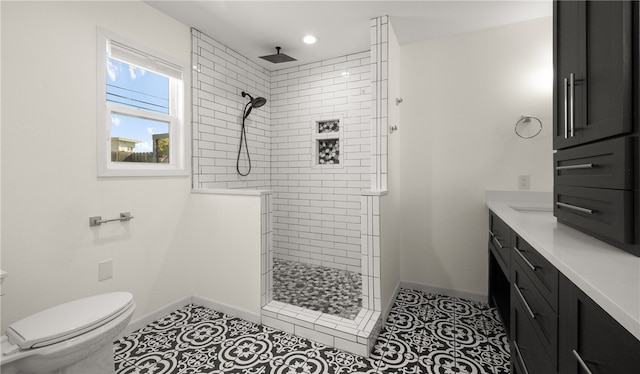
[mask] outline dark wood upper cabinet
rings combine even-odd
[[[633,128],[633,45],[633,18],[632,3],[628,1],[554,1],[554,130],[553,145],[554,149],[560,149],[632,132]]]
[[[554,214],[560,223],[568,225],[640,257],[640,159],[639,155],[640,115],[640,67],[638,54],[640,50],[640,33],[639,29],[640,7],[638,1],[614,1],[554,0],[554,55],[553,146],[557,151],[554,156]]]

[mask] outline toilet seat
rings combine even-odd
[[[43,347],[67,340],[99,327],[116,318],[127,310],[134,303],[132,294],[128,292],[114,292],[85,298],[56,306],[32,315],[10,325],[6,330],[6,334],[10,343],[18,346],[22,349],[27,349]]]

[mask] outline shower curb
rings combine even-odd
[[[280,330],[339,349],[361,356],[368,357],[378,337],[382,324],[381,312],[363,308],[353,320],[276,301],[272,301],[262,308],[262,324]]]

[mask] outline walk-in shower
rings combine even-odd
[[[193,58],[194,114],[195,142],[193,178],[194,188],[212,193],[247,196],[247,202],[260,196],[261,320],[264,324],[362,355],[367,355],[374,343],[381,325],[380,248],[380,198],[386,185],[386,113],[380,109],[386,104],[386,94],[379,93],[387,85],[383,73],[386,42],[372,43],[372,49],[326,60],[271,71],[194,29]],[[376,21],[376,36],[386,34],[386,19]],[[251,165],[247,171],[245,151],[251,154]]]

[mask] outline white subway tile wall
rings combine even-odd
[[[271,107],[270,103],[271,73],[248,59],[196,29],[192,29],[192,108],[193,144],[192,151],[193,187],[199,189],[270,189],[271,137]],[[259,108],[253,109],[246,121],[247,142],[252,166],[251,173],[245,177],[239,175],[236,170],[236,162],[239,145],[243,109],[249,100],[240,95],[244,90],[254,97],[266,97],[267,104]],[[242,154],[240,166],[242,172],[246,173],[248,166],[246,154]]]
[[[274,192],[274,257],[282,259],[360,272],[361,259],[360,194],[371,188],[370,176],[371,150],[370,146],[371,132],[371,53],[366,51],[328,60],[272,72],[271,111],[272,156],[271,166],[272,188]],[[319,164],[315,142],[319,135],[318,121],[339,120],[340,151],[338,164]]]
[[[388,99],[387,89],[388,85],[388,17],[384,16],[371,19],[371,66],[373,91],[371,99],[372,103],[372,125],[371,143],[373,146],[371,153],[371,158],[372,162],[371,169],[371,190],[376,191],[386,191],[388,187],[387,178],[387,153],[388,115],[387,111]]]
[[[261,254],[261,307],[263,307],[272,300],[273,282],[273,269],[274,267],[272,245],[273,241],[273,234],[272,229],[273,225],[272,196],[272,192],[269,192],[261,194],[261,246],[260,250]]]

